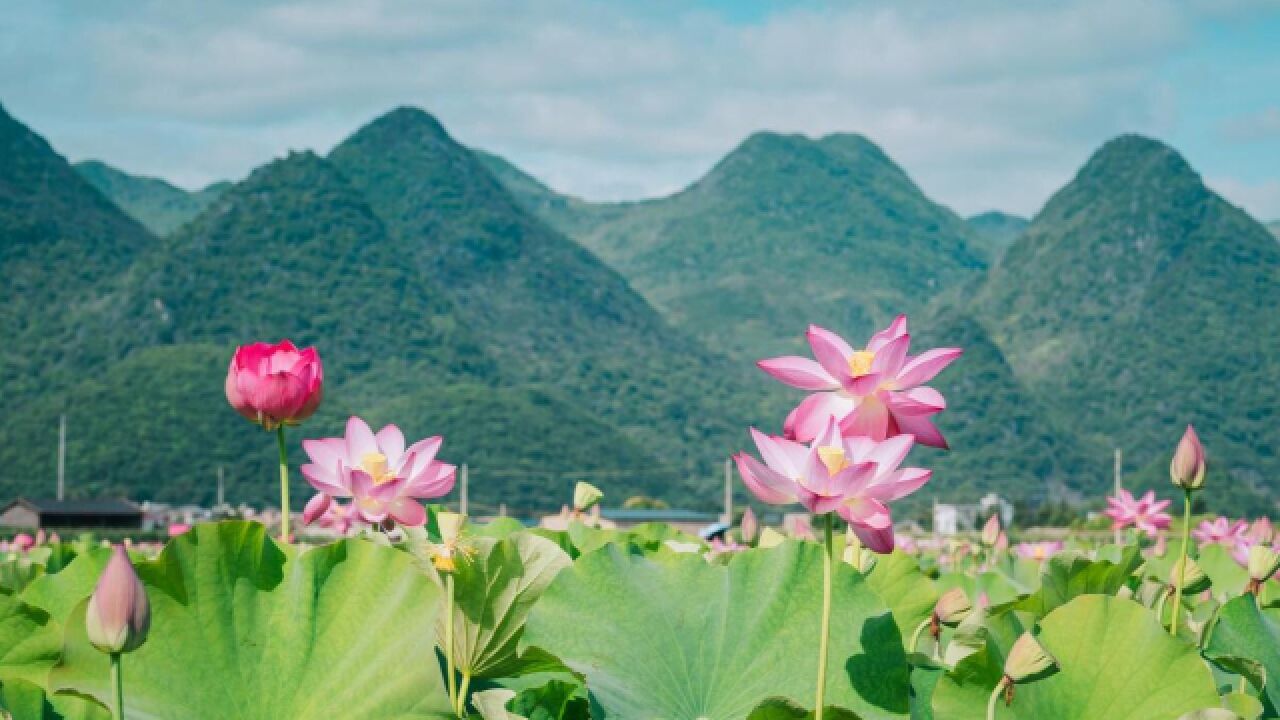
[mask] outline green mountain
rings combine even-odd
[[[46,176],[60,172],[81,196],[50,218],[82,231],[111,220],[118,233],[60,240],[30,219],[48,204],[40,197],[10,204],[8,228],[34,228],[5,242],[5,278],[52,290],[39,327],[28,327],[35,312],[4,316],[20,340],[36,343],[37,356],[5,356],[4,374],[30,392],[6,394],[6,417],[23,419],[0,425],[0,493],[49,494],[55,456],[57,416],[65,410],[70,422],[68,480],[74,496],[114,495],[179,501],[211,501],[216,470],[225,468],[232,500],[271,503],[276,496],[270,437],[233,414],[222,396],[222,382],[233,344],[285,336],[319,347],[326,366],[326,399],[320,412],[292,435],[295,462],[301,437],[338,434],[347,415],[357,412],[375,424],[397,421],[409,435],[445,434],[444,458],[471,466],[473,504],[483,510],[505,502],[513,512],[559,508],[576,478],[589,477],[618,500],[639,492],[691,506],[716,502],[720,482],[713,467],[737,445],[761,400],[751,393],[766,383],[747,366],[730,364],[669,327],[613,270],[521,209],[500,184],[425,113],[402,109],[376,121],[335,150],[333,161],[301,152],[259,168],[170,236],[158,241],[126,217],[24,127],[24,144],[4,168],[35,167]],[[88,269],[70,260],[110,251],[107,268],[72,293],[58,279]],[[55,247],[36,262],[10,249]],[[39,184],[15,175],[13,188],[40,188]],[[305,500],[305,484],[295,473],[295,499]],[[75,312],[77,302],[92,311],[87,325]]]
[[[433,117],[417,109],[399,108],[375,120],[334,149],[329,158],[364,196],[395,238],[413,249],[408,257],[430,277],[439,278],[442,290],[456,305],[462,322],[485,342],[485,351],[496,360],[505,379],[558,386],[584,407],[642,443],[682,462],[726,457],[747,421],[757,416],[762,401],[752,394],[759,381],[752,367],[710,353],[683,333],[677,332],[617,273],[592,254],[525,210],[474,154],[454,141]]]
[[[1272,347],[1280,326],[1280,244],[1256,221],[1206,188],[1198,174],[1171,148],[1141,136],[1122,136],[1101,147],[1067,186],[1057,192],[990,272],[972,304],[1020,378],[1063,424],[1094,445],[1123,447],[1130,469],[1165,464],[1186,423],[1193,422],[1201,432],[1212,464],[1234,479],[1236,493],[1254,494],[1258,510],[1273,503],[1262,499],[1280,471],[1274,448],[1280,445],[1280,361]],[[1211,506],[1220,498],[1205,492]]]
[[[158,235],[165,235],[195,217],[232,185],[227,182],[214,183],[199,191],[189,192],[158,178],[132,175],[99,161],[89,160],[74,164],[74,169],[91,184],[129,215]]]
[[[1008,246],[1025,230],[1029,223],[1028,219],[997,211],[989,211],[968,218],[967,223],[973,232],[975,249],[980,252],[989,264],[993,264],[1003,253]]]
[[[901,169],[870,141],[858,135],[831,135],[815,140],[800,135],[754,134],[686,190],[666,198],[628,204],[592,206],[584,212],[577,201],[557,197],[513,169],[500,174],[525,205],[568,232],[615,267],[675,324],[708,341],[712,346],[748,358],[794,350],[806,322],[815,322],[859,336],[900,312],[921,308],[934,294],[980,273],[985,263],[971,245],[975,236],[962,219],[928,199]]]
[[[1278,221],[1273,221],[1267,224],[1267,227],[1273,235],[1280,239],[1280,220],[1276,220]]]

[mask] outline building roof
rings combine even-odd
[[[32,499],[20,498],[6,505],[1,511],[7,510],[17,505],[23,505],[35,512],[45,515],[139,515],[143,512],[140,507],[128,501],[116,499],[78,500],[62,501],[46,499]]]

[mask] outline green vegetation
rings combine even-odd
[[[967,218],[967,222],[973,232],[972,246],[983,255],[989,264],[996,262],[1006,249],[1029,225],[1029,221],[1021,217],[997,211],[990,211]]]
[[[100,161],[90,160],[74,164],[76,171],[110,200],[157,235],[165,235],[194,218],[233,185],[228,182],[214,183],[199,191],[189,192],[158,178],[131,175]]]

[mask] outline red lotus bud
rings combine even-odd
[[[230,363],[225,384],[226,397],[233,408],[243,416],[269,430],[274,430],[282,423],[294,425],[311,416],[319,405],[322,396],[323,370],[318,354],[313,347],[299,351],[287,338],[276,345],[257,343],[237,348]]]

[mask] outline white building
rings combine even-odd
[[[933,534],[950,536],[962,532],[973,532],[979,530],[982,523],[993,514],[999,514],[1002,527],[1009,527],[1013,521],[1014,511],[1013,505],[994,493],[989,493],[977,503],[967,504],[952,504],[935,502],[933,508]]]

